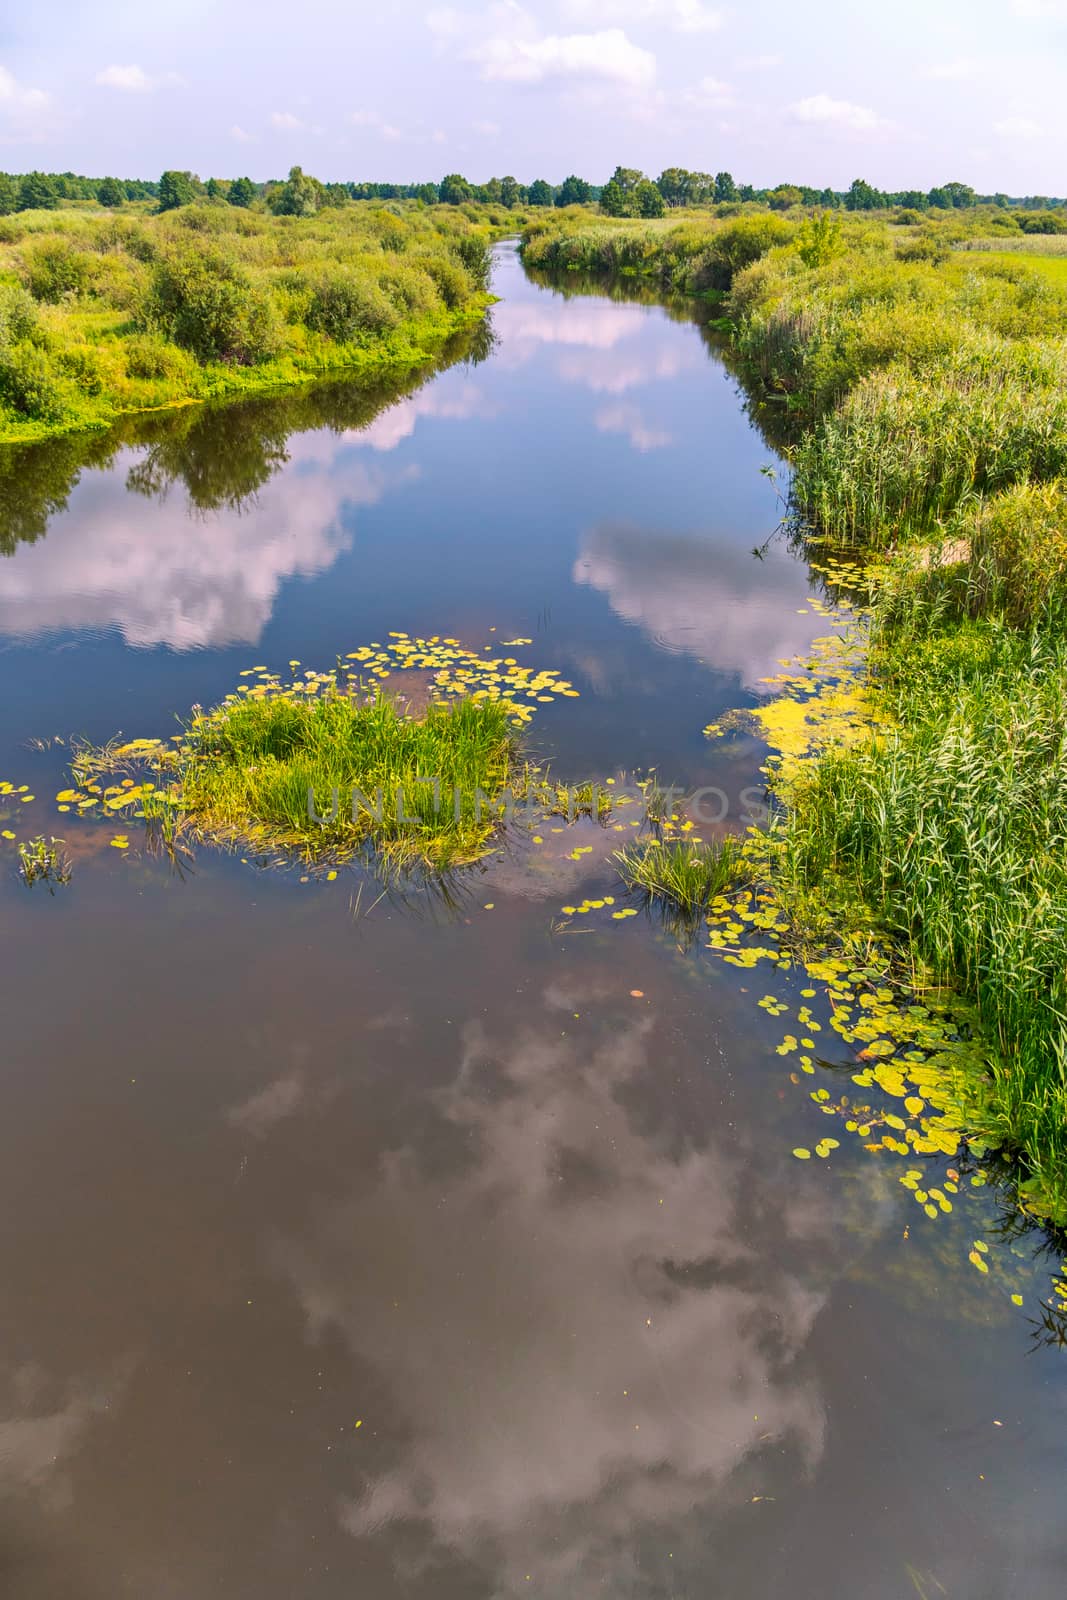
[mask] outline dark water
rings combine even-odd
[[[280,1600],[295,1597],[585,1600],[589,1597],[1060,1597],[1067,1579],[1063,1481],[1067,1389],[1060,1353],[1033,1339],[1033,1311],[1049,1280],[1031,1239],[1004,1245],[988,1278],[967,1265],[970,1240],[996,1237],[997,1200],[980,1192],[929,1226],[886,1165],[860,1152],[800,1165],[789,1152],[825,1129],[774,1049],[782,1029],[754,1004],[768,980],[679,949],[641,918],[554,934],[560,904],[609,883],[598,855],[569,860],[573,834],[536,864],[509,859],[473,876],[459,910],[354,899],[355,883],[306,884],[205,853],[186,876],[89,828],[67,831],[76,875],[54,898],[19,885],[7,846],[0,884],[5,1009],[0,1169],[0,1591],[7,1600]],[[502,250],[493,348],[478,340],[422,388],[368,397],[344,386],[218,412],[193,411],[131,424],[124,440],[50,445],[0,468],[0,775],[38,797],[0,802],[0,826],[53,833],[64,751],[28,748],[30,738],[153,734],[231,689],[245,666],[321,665],[393,630],[454,635],[475,648],[520,634],[523,660],[563,670],[582,695],[539,708],[535,739],[566,778],[654,765],[679,782],[750,783],[760,747],[708,745],[700,729],[726,707],[753,703],[761,678],[823,627],[805,606],[811,578],[779,541],[754,558],[778,519],[768,451],[701,330],[665,309],[535,288]]]

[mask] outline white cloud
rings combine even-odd
[[[982,63],[972,58],[960,57],[946,62],[932,64],[921,69],[920,74],[923,78],[939,81],[960,81],[972,78],[982,70]]]
[[[143,649],[163,645],[177,651],[255,642],[270,621],[281,588],[294,577],[310,578],[328,569],[352,544],[354,508],[372,505],[412,480],[415,465],[388,473],[348,453],[353,439],[318,431],[290,436],[286,448],[291,466],[262,487],[254,501],[205,516],[192,515],[176,494],[147,506],[138,496],[117,497],[132,461],[127,453],[108,471],[86,475],[76,492],[76,511],[54,519],[47,538],[21,549],[19,561],[0,564],[0,636],[27,639],[59,629],[115,629],[130,646]]]
[[[690,33],[716,31],[723,23],[723,13],[704,4],[702,0],[564,0],[563,12],[568,19],[583,23],[654,23],[659,27]]]
[[[489,120],[477,120],[472,125],[473,131],[482,136],[491,138],[498,136],[501,131],[500,125],[497,122]]]
[[[112,64],[96,74],[95,82],[99,85],[106,86],[128,92],[148,92],[153,86],[153,82],[140,66],[135,64],[124,65]]]
[[[594,423],[598,431],[604,433],[621,433],[627,436],[632,447],[641,454],[670,445],[673,439],[669,433],[647,422],[636,405],[623,403],[601,408],[594,417]]]
[[[464,31],[464,20],[454,8],[444,7],[432,10],[427,13],[424,20],[428,29],[440,38],[456,37]]]
[[[236,141],[240,143],[250,143],[254,142],[254,136],[242,127],[234,123],[230,130],[230,136]]]
[[[605,79],[633,86],[647,85],[655,78],[656,60],[652,53],[632,43],[621,29],[610,28],[597,33],[543,36],[539,37],[499,36],[486,40],[471,51],[471,58],[481,64],[483,76],[486,80],[535,84],[554,79]]]
[[[567,1017],[605,1003],[611,990],[572,982],[543,993],[544,1025],[497,1037],[476,1021],[463,1027],[460,1064],[435,1097],[434,1110],[470,1154],[445,1190],[415,1142],[392,1149],[360,1187],[330,1197],[308,1223],[273,1236],[267,1259],[292,1286],[305,1315],[307,1346],[342,1339],[377,1392],[396,1409],[399,1444],[369,1482],[357,1482],[339,1514],[343,1526],[369,1546],[398,1524],[406,1530],[398,1586],[454,1551],[498,1600],[528,1594],[533,1571],[541,1594],[580,1600],[640,1592],[637,1550],[668,1548],[683,1584],[716,1509],[749,1500],[754,1464],[764,1451],[786,1452],[798,1475],[815,1471],[828,1433],[810,1347],[835,1265],[822,1202],[805,1189],[784,1212],[784,1267],[761,1256],[737,1219],[762,1214],[775,1191],[733,1129],[676,1147],[631,1109],[654,1074],[661,1038],[652,1020],[614,1027],[582,1050],[560,1032]],[[433,1313],[462,1269],[464,1286],[445,1319]],[[504,1088],[488,1096],[478,1075],[488,1061]],[[395,1309],[397,1283],[404,1284],[403,1319]],[[387,1229],[390,1250],[375,1248]]]
[[[780,53],[766,53],[740,57],[735,63],[736,70],[749,71],[760,71],[774,69],[784,64],[784,56]]]
[[[6,68],[0,65],[0,111],[9,112],[23,112],[43,109],[49,102],[49,96],[41,89],[23,87]]]
[[[157,76],[148,75],[140,65],[132,63],[127,65],[111,64],[96,74],[94,82],[98,85],[129,93],[148,93],[162,86],[181,84],[183,80],[178,73],[170,72]]]
[[[1064,20],[1067,16],[1067,4],[1062,0],[1012,0],[1011,11],[1017,16],[1030,20]]]
[[[381,139],[391,142],[405,141],[415,143],[429,142],[439,144],[446,142],[446,135],[439,129],[428,135],[417,132],[408,132],[394,124],[385,121],[377,111],[362,109],[349,113],[347,120],[353,125],[375,131]]]
[[[303,127],[302,121],[290,112],[273,112],[270,121],[275,128],[283,130],[295,130]]]
[[[873,109],[847,101],[834,99],[823,92],[797,102],[788,109],[795,120],[810,124],[821,124],[847,128],[857,131],[870,130],[882,125],[882,120]]]
[[[1042,130],[1039,124],[1031,119],[1024,117],[1012,117],[997,121],[993,126],[995,132],[1003,137],[1029,139],[1035,138],[1041,135]]]
[[[695,87],[683,91],[681,97],[682,103],[691,109],[706,110],[726,107],[734,103],[735,93],[731,85],[712,76],[704,76]]]

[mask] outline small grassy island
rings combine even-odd
[[[287,684],[263,668],[248,669],[251,680],[208,712],[196,707],[183,732],[168,743],[152,737],[80,752],[73,766],[78,787],[61,795],[63,810],[145,819],[173,842],[184,835],[285,860],[293,858],[328,867],[351,858],[367,845],[392,866],[449,869],[477,861],[493,847],[505,793],[523,798],[539,770],[526,765],[519,735],[539,702],[577,694],[555,671],[524,668],[514,657],[490,658],[465,649],[456,639],[413,639],[398,633],[387,646],[369,645],[341,660],[332,671],[308,671]]]

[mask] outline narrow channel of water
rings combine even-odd
[[[5,1021],[0,1139],[0,1574],[5,1600],[345,1600],[704,1599],[1059,1598],[1067,1582],[1062,1496],[1067,1389],[1061,1353],[1033,1335],[1050,1270],[1033,1236],[1004,1240],[995,1196],[976,1191],[931,1223],[881,1160],[854,1149],[802,1164],[790,1152],[826,1131],[809,1091],[834,1071],[795,1084],[760,996],[804,983],[730,968],[642,919],[560,919],[560,907],[609,888],[599,830],[584,824],[470,875],[456,905],[361,897],[354,877],[318,884],[205,852],[184,875],[138,849],[111,850],[107,827],[67,828],[75,878],[52,897],[18,884],[11,847],[0,856]],[[0,777],[34,796],[0,798],[0,829],[59,834],[65,752],[51,737],[166,734],[191,705],[221,698],[251,665],[320,667],[393,631],[451,637],[563,671],[581,695],[538,707],[533,742],[566,780],[654,767],[665,781],[742,791],[762,759],[756,740],[708,743],[703,726],[765,693],[760,681],[823,630],[807,569],[777,540],[773,453],[750,425],[730,376],[693,320],[664,308],[534,285],[500,248],[492,335],[456,347],[424,386],[369,395],[348,386],[132,423],[120,439],[63,442],[0,460]],[[996,1270],[980,1275],[966,1259],[975,1237],[995,1243]]]

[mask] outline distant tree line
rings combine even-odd
[[[354,200],[415,200],[427,205],[477,203],[506,207],[557,207],[598,202],[605,213],[615,216],[657,217],[677,207],[756,202],[781,210],[802,206],[858,211],[898,208],[921,214],[932,209],[949,210],[985,205],[1039,214],[1067,206],[1067,198],[1038,195],[979,194],[969,185],[952,181],[926,190],[883,191],[858,178],[844,191],[785,183],[763,188],[736,182],[728,170],[712,174],[671,166],[654,179],[637,169],[619,166],[601,186],[571,174],[556,185],[541,177],[526,185],[509,175],[478,184],[455,172],[439,180],[408,184],[369,181],[324,183],[294,166],[286,178],[257,183],[247,177],[202,179],[188,170],[167,170],[158,181],[35,171],[23,174],[0,173],[0,215],[35,209],[53,209],[67,202],[94,201],[109,208],[136,201],[154,201],[163,212],[201,200],[247,207],[261,201],[274,214],[304,216]],[[1018,219],[1023,230],[1040,231],[1053,225],[1044,216]]]

